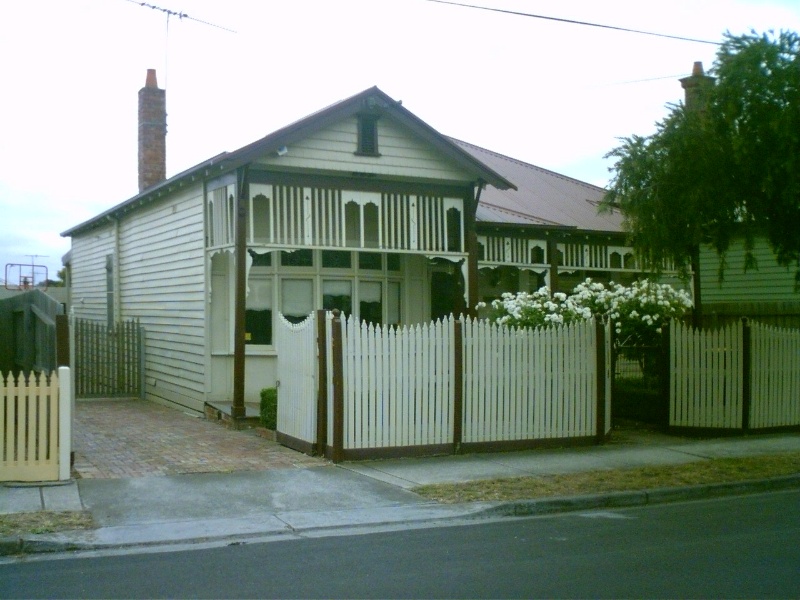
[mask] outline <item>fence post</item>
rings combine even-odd
[[[669,320],[662,324],[661,353],[661,367],[660,371],[661,387],[661,401],[666,410],[666,414],[665,423],[667,427],[671,426],[672,419],[671,376],[671,348],[672,340],[670,332],[673,321]]]
[[[605,328],[601,319],[595,316],[594,324],[595,326],[595,345],[596,367],[596,439],[598,443],[604,441],[606,426],[605,420],[606,412],[606,396],[605,392],[606,384],[606,359]]]
[[[56,367],[67,366],[70,364],[70,341],[68,317],[65,315],[56,315],[55,319],[56,327]]]
[[[327,416],[328,394],[327,351],[326,319],[327,311],[318,309],[316,318],[317,334],[318,367],[317,414],[316,449],[317,455],[324,455],[327,444]]]
[[[341,462],[343,458],[344,409],[343,364],[342,330],[339,310],[334,310],[332,326],[332,361],[333,371],[332,375],[333,393],[333,434],[331,460],[335,463]]]
[[[748,431],[750,427],[751,387],[751,327],[747,318],[742,316],[742,415],[742,427],[743,431]]]
[[[58,458],[59,470],[59,480],[64,481],[70,479],[72,459],[72,417],[71,374],[69,367],[60,366],[58,370],[59,400],[58,404],[59,426],[59,454]]]
[[[454,334],[453,338],[454,346],[453,350],[454,354],[453,393],[454,400],[453,415],[454,420],[453,425],[453,445],[454,453],[460,452],[463,435],[463,322],[459,319],[455,319],[453,324],[454,328]]]

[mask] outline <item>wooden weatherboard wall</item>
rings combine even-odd
[[[76,317],[106,323],[111,315],[114,321],[137,319],[146,330],[145,394],[149,400],[202,412],[205,400],[205,369],[206,270],[202,184],[197,184],[172,194],[166,200],[150,204],[109,224],[72,234],[72,270],[73,274],[72,301]]]
[[[257,162],[271,167],[313,169],[323,172],[364,173],[393,177],[410,177],[446,181],[470,181],[469,177],[400,125],[387,118],[378,119],[378,149],[380,158],[355,154],[358,135],[358,121],[355,116],[343,120],[289,146],[285,155],[263,157]]]
[[[709,248],[702,248],[700,255],[700,267],[702,291],[702,300],[704,307],[719,303],[788,302],[800,302],[800,293],[795,288],[795,267],[784,267],[777,264],[775,257],[765,237],[755,239],[754,255],[757,261],[757,268],[744,271],[744,246],[741,240],[734,241],[726,257],[727,263],[723,281],[719,281],[718,274],[719,260],[715,252]]]

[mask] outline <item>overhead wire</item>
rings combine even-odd
[[[617,26],[596,23],[536,14],[491,7],[454,2],[446,0],[425,0],[429,2],[501,13],[564,23],[570,24],[587,26],[652,36],[704,44],[720,45],[720,42],[699,39],[634,29]]]

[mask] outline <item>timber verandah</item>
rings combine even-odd
[[[336,462],[344,460],[495,450],[510,450],[552,444],[601,442],[610,431],[610,383],[611,355],[607,325],[589,321],[563,327],[534,330],[519,330],[470,319],[448,319],[411,327],[375,326],[320,310],[301,324],[292,324],[281,318],[276,341],[280,345],[279,366],[278,441],[307,453],[323,453]]]

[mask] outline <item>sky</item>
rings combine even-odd
[[[174,175],[223,151],[233,151],[313,112],[376,85],[439,132],[595,185],[606,186],[611,176],[607,154],[625,136],[651,134],[669,106],[684,98],[678,79],[689,74],[696,60],[712,68],[717,45],[456,6],[427,0],[148,0],[0,0],[0,269],[0,281],[11,263],[44,265],[53,279],[71,242],[60,233],[137,194],[137,94],[152,67],[167,98],[167,177]],[[800,1],[790,0],[452,0],[461,3],[720,43],[725,32],[800,30]]]

